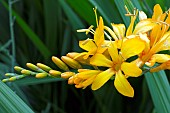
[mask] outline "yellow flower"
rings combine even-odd
[[[138,66],[133,63],[126,62],[127,59],[133,56],[137,55],[141,52],[142,52],[145,46],[145,42],[138,38],[134,38],[130,39],[126,39],[128,40],[122,42],[122,46],[120,50],[117,47],[114,42],[111,43],[109,49],[108,47],[108,51],[110,55],[112,60],[108,59],[102,54],[96,54],[90,59],[90,63],[93,65],[98,66],[110,67],[108,69],[102,72],[97,75],[96,76],[92,84],[92,90],[96,90],[100,88],[102,86],[114,75],[115,75],[115,79],[114,84],[117,90],[122,94],[126,96],[133,97],[134,95],[134,91],[130,84],[127,80],[126,78],[129,76],[134,77],[138,77],[142,72],[142,71]]]
[[[104,35],[104,25],[102,17],[100,17],[99,24],[95,31],[93,30],[92,30],[94,34],[94,39],[90,39],[84,40],[79,42],[79,46],[83,49],[87,51],[86,54],[83,58],[86,59],[90,56],[88,55],[93,55],[97,53],[103,53],[107,48],[108,47],[104,45],[106,45],[110,42],[106,41],[105,42]]]
[[[141,20],[144,21],[150,21],[156,23],[156,25],[152,28],[151,32],[141,34],[143,33],[140,32],[139,34],[141,39],[143,39],[146,43],[146,45],[144,51],[139,55],[139,59],[136,60],[136,64],[137,62],[139,66],[141,66],[145,64],[149,66],[153,66],[157,61],[159,64],[159,60],[162,59],[162,61],[166,62],[166,61],[170,60],[169,58],[165,57],[167,55],[161,54],[155,54],[157,53],[164,50],[170,50],[170,31],[168,31],[170,24],[170,13],[167,14],[167,12],[165,13],[164,14],[159,4],[158,4],[154,6],[154,12],[152,18]]]

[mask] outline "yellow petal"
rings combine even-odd
[[[170,31],[166,33],[165,33],[163,37],[161,38],[159,42],[157,42],[155,46],[154,47],[153,49],[152,47],[152,52],[153,50],[155,54],[156,53],[160,51],[167,50],[169,50],[170,48]]]
[[[140,53],[144,50],[145,46],[145,42],[138,38],[131,38],[133,39],[129,39],[124,42],[123,41],[121,52],[123,58],[126,59],[132,56],[136,55]]]
[[[87,52],[87,54],[82,58],[87,59],[88,59],[90,55],[94,55],[97,51],[97,48],[92,48],[91,50]]]
[[[106,83],[115,73],[115,71],[110,68],[108,69],[105,71],[104,71],[97,75],[93,83],[92,82],[92,87],[91,85],[92,90],[97,90],[98,89]]]
[[[96,70],[86,70],[77,74],[77,77],[83,79],[87,79],[94,75],[96,75],[100,73],[102,71]]]
[[[126,31],[125,26],[124,24],[115,24],[113,23],[111,24],[115,33],[119,39],[123,39],[123,38],[125,34],[125,29]]]
[[[104,25],[102,17],[100,17],[99,24],[99,25],[96,29],[94,36],[94,40],[97,46],[100,46],[104,41]],[[92,48],[91,46],[90,48]]]
[[[120,93],[125,96],[132,97],[134,96],[134,91],[132,87],[125,77],[119,69],[118,73],[116,73],[116,75],[115,79],[114,84],[119,93]]]
[[[82,82],[82,84],[85,88],[86,87],[93,83],[94,80],[96,76],[95,75]]]
[[[170,60],[170,55],[162,54],[155,54],[151,57],[155,59],[155,62],[161,63],[168,62],[166,61]]]
[[[90,64],[97,66],[100,66],[111,67],[113,63],[111,63],[113,62],[108,59],[102,54],[95,54],[90,60]]]
[[[144,53],[147,53],[150,49],[150,40],[148,38],[146,32],[145,34],[139,33],[140,39],[144,40],[146,42],[145,45]]]
[[[114,43],[111,43],[108,49],[108,51],[111,57],[113,62],[115,63],[119,62],[119,58],[118,51]]]
[[[143,20],[138,23],[135,28],[133,34],[145,33],[149,31],[153,28],[155,28],[153,27],[157,24],[155,22],[154,24],[151,20],[147,19],[148,20]]]
[[[87,51],[90,51],[93,47],[93,49],[96,48],[97,48],[95,44],[92,40],[88,39],[87,40],[79,41],[79,46],[83,49]]]
[[[133,29],[135,20],[136,20],[136,16],[138,12],[137,11],[136,15],[131,17],[131,21],[126,33],[126,36],[128,36],[132,34]]]
[[[125,73],[123,74],[134,77],[138,77],[142,72],[142,70],[138,67],[137,66],[137,65],[133,63],[123,62],[121,66],[121,70]]]
[[[159,20],[160,16],[163,12],[159,4],[156,4],[154,7],[154,12],[152,18],[154,20]]]
[[[142,20],[147,19],[147,15],[142,11],[139,11],[139,20]]]

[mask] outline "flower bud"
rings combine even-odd
[[[6,73],[5,76],[16,76],[16,74],[14,73]]]
[[[41,63],[37,63],[37,66],[43,70],[47,72],[48,72],[52,69],[50,67],[46,65]]]
[[[82,68],[80,64],[75,60],[71,58],[66,56],[62,56],[61,58],[66,64],[75,69],[79,69]]]
[[[26,66],[31,69],[35,71],[39,70],[37,69],[39,68],[35,65],[31,63],[27,63]]]
[[[35,73],[29,70],[24,69],[20,72],[23,74],[28,75],[34,75]]]
[[[70,78],[70,77],[75,75],[75,73],[73,72],[65,72],[61,74],[61,78],[67,79]]]
[[[59,71],[54,70],[50,70],[49,73],[51,75],[55,77],[59,77],[61,74],[61,72]]]
[[[10,80],[8,79],[3,79],[2,82],[8,82]]]
[[[15,66],[14,69],[18,72],[20,72],[24,69],[18,66]]]
[[[38,78],[43,78],[47,77],[48,73],[38,73],[38,75],[37,73],[35,77]]]
[[[65,63],[61,61],[58,57],[53,56],[52,59],[53,62],[61,69],[65,71],[68,71],[69,69]]]

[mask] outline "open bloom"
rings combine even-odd
[[[96,29],[95,31],[91,29],[91,27],[88,29],[86,30],[91,30],[94,35],[94,39],[88,39],[81,41],[79,41],[79,46],[83,49],[87,51],[85,55],[85,52],[84,52],[81,54],[85,57],[82,58],[86,59],[90,56],[88,55],[93,55],[97,53],[101,53],[101,54],[108,48],[104,45],[107,45],[108,41],[105,41],[104,36],[104,25],[102,17],[100,17],[99,24]]]
[[[139,34],[141,39],[145,40],[146,44],[145,48],[141,54],[139,55],[139,59],[136,60],[136,62],[139,66],[143,66],[141,65],[145,64],[149,66],[152,66],[156,63],[154,62],[162,63],[167,61],[170,60],[170,56],[169,56],[165,54],[158,54],[158,52],[170,49],[170,31],[168,31],[170,24],[170,14],[169,12],[163,13],[162,9],[161,8],[158,4],[154,6],[154,12],[152,18],[141,20],[144,21],[148,20],[153,22],[157,24],[152,28],[152,30],[150,32],[146,33],[141,33]]]
[[[134,95],[134,91],[130,84],[127,80],[126,78],[129,76],[134,77],[138,77],[142,72],[142,71],[138,66],[133,63],[127,62],[126,60],[131,57],[137,55],[141,52],[142,52],[145,46],[145,42],[138,38],[131,38],[133,39],[129,39],[123,42],[122,43],[122,48],[119,50],[113,41],[112,44],[111,42],[109,49],[108,47],[108,51],[111,57],[111,59],[106,58],[104,55],[100,54],[95,54],[90,60],[91,65],[108,67],[108,69],[100,73],[95,77],[93,82],[92,85],[92,90],[96,90],[102,86],[114,75],[115,75],[115,77],[114,84],[117,90],[122,94],[126,96],[133,97]]]

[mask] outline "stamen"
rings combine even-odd
[[[112,41],[112,39],[104,30],[104,33],[109,40]]]
[[[109,27],[105,26],[104,25],[104,29],[109,32],[112,37],[113,38],[115,39],[113,40],[118,40],[117,36],[115,34]]]
[[[92,30],[93,33],[91,34],[95,33],[93,31],[95,30],[91,29],[95,26],[91,25],[86,32],[86,35]]]
[[[127,16],[136,16],[138,13],[138,9],[134,8],[133,13],[133,14],[129,11],[126,5],[125,4],[125,9],[127,13],[127,14],[124,15]]]
[[[88,38],[81,44],[84,45],[90,41],[91,40],[93,40]]]
[[[93,8],[95,14],[97,27],[98,27],[98,22],[97,11],[97,7]]]

